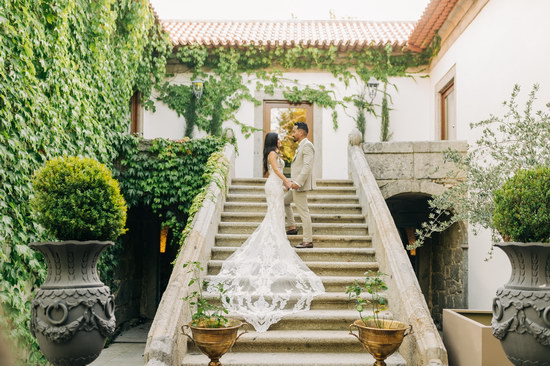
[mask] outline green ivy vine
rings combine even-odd
[[[139,91],[146,106],[152,106],[149,96],[156,83],[164,79],[166,59],[171,49],[169,41],[154,17],[147,0],[5,0],[0,3],[0,115],[0,301],[5,315],[0,320],[21,353],[19,363],[27,366],[45,363],[29,330],[30,300],[33,290],[40,285],[45,274],[45,267],[41,258],[28,247],[29,242],[53,239],[46,236],[42,228],[36,224],[28,203],[32,193],[30,182],[33,173],[49,158],[66,155],[89,156],[110,165],[116,157],[129,125],[129,101],[134,92]]]
[[[193,211],[193,199],[210,183],[213,167],[208,163],[211,155],[219,151],[225,144],[227,140],[216,137],[207,137],[199,139],[185,139],[177,141],[162,139],[157,139],[150,141],[130,135],[124,147],[124,153],[117,167],[115,177],[119,180],[122,192],[129,207],[148,206],[157,214],[162,221],[161,225],[169,228],[170,233],[169,240],[172,244],[180,242],[183,231],[189,216]]]
[[[372,76],[387,85],[390,77],[411,76],[410,70],[427,64],[438,49],[437,38],[429,49],[421,53],[415,53],[390,46],[349,51],[345,54],[340,53],[335,46],[325,49],[296,47],[288,49],[279,48],[271,49],[255,46],[243,46],[239,48],[210,48],[199,45],[181,46],[172,54],[192,77],[204,79],[204,93],[200,101],[195,99],[190,85],[167,82],[161,87],[159,99],[190,122],[185,136],[192,136],[194,127],[213,135],[220,135],[222,122],[231,121],[240,126],[243,133],[248,136],[256,130],[248,121],[239,121],[235,116],[243,101],[250,101],[259,106],[262,102],[255,98],[251,90],[260,91],[273,96],[276,90],[282,91],[285,98],[294,103],[314,103],[323,108],[331,109],[334,128],[338,128],[338,119],[337,106],[347,108],[350,104],[351,99],[357,100],[360,95],[339,100],[331,89],[334,84],[324,85],[300,85],[299,80],[292,80],[284,77],[284,72],[291,70],[319,70],[329,72],[348,88],[352,79],[364,84]],[[373,107],[369,106],[361,111],[374,112]]]

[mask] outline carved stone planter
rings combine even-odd
[[[30,247],[42,253],[45,257],[48,269],[47,279],[38,292],[32,303],[31,331],[38,341],[41,351],[50,362],[57,366],[84,366],[96,359],[102,351],[106,337],[115,331],[114,300],[109,288],[100,281],[96,266],[101,251],[113,242],[86,241],[66,241],[56,242],[32,243]]]
[[[512,265],[512,274],[510,280],[503,287],[498,289],[493,304],[493,317],[492,321],[493,335],[500,340],[507,356],[514,365],[529,366],[550,366],[550,243],[501,243],[496,245],[506,253]]]

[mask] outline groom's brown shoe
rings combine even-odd
[[[313,242],[303,242],[298,245],[294,247],[296,248],[313,248]]]
[[[286,234],[289,235],[297,235],[298,233],[297,229],[290,229],[286,231]]]

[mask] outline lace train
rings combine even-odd
[[[227,292],[227,298],[224,302],[230,312],[240,315],[259,332],[265,332],[273,324],[278,322],[285,316],[301,311],[309,310],[314,297],[324,292],[324,287],[320,278],[309,269],[292,247],[286,236],[285,228],[284,193],[281,179],[273,174],[270,166],[270,174],[265,185],[267,204],[267,213],[263,221],[250,237],[224,262],[220,271],[210,282],[209,291],[214,292],[217,284],[222,282]],[[283,163],[281,158],[278,165],[282,168]]]

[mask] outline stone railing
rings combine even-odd
[[[220,177],[213,177],[202,206],[196,214],[191,229],[177,258],[167,287],[163,295],[148,335],[147,341],[144,353],[144,361],[147,366],[180,366],[183,358],[187,351],[187,338],[183,335],[181,330],[182,326],[190,321],[191,317],[187,303],[181,299],[187,295],[189,290],[187,285],[191,276],[183,266],[184,262],[197,261],[204,263],[208,261],[215,239],[225,200],[226,192],[221,189],[216,182],[223,178],[220,173]],[[233,175],[233,171],[235,155],[234,145],[227,144],[223,151],[225,158],[229,161],[230,171],[227,177],[228,185]]]
[[[411,336],[406,337],[399,351],[410,365],[425,366],[448,365],[447,353],[437,329],[432,319],[420,287],[389,210],[360,146],[361,138],[359,131],[350,135],[349,158],[349,171],[357,190],[364,213],[367,217],[369,230],[380,267],[380,271],[390,275],[386,279],[388,286],[388,297],[390,308],[396,319],[412,325],[414,332]]]

